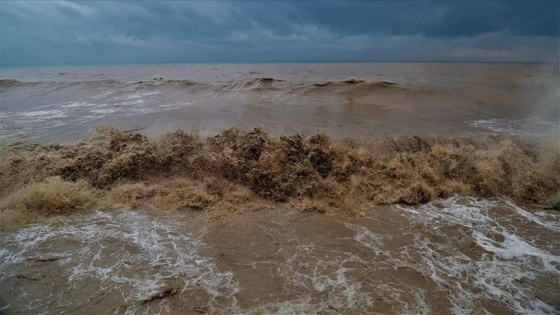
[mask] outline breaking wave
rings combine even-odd
[[[430,90],[418,89],[397,84],[393,82],[384,81],[372,82],[362,79],[354,78],[338,81],[312,82],[290,82],[283,80],[266,77],[252,79],[239,81],[223,82],[201,82],[189,80],[165,79],[161,77],[156,77],[151,80],[127,81],[122,81],[111,79],[67,82],[63,81],[33,81],[27,82],[11,79],[0,79],[0,87],[10,88],[11,87],[39,87],[52,88],[52,92],[68,88],[80,87],[91,88],[122,88],[123,86],[141,88],[158,87],[162,88],[187,89],[195,91],[239,91],[243,90],[252,91],[263,91],[284,90],[288,92],[298,91],[309,92],[339,92],[344,91],[348,93],[360,91],[373,91],[382,89],[398,91],[408,90],[423,93]]]
[[[133,131],[125,131],[109,127],[99,127],[97,135],[75,144],[65,145],[34,145],[23,143],[4,148],[0,177],[3,202],[4,228],[38,216],[75,213],[98,208],[192,209],[226,212],[239,208],[262,208],[274,203],[289,203],[303,211],[361,213],[364,204],[420,204],[454,195],[508,198],[531,207],[558,207],[560,180],[560,155],[557,148],[544,148],[498,136],[483,138],[390,137],[360,142],[349,139],[336,141],[323,134],[272,137],[263,129],[243,130],[229,129],[207,139],[178,129],[153,140]]]

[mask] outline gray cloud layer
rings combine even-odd
[[[0,7],[0,64],[11,64],[154,62],[304,60],[392,60],[481,61],[557,61],[559,52],[559,1],[405,1],[401,2],[369,1],[291,1],[185,2],[175,1],[105,2],[101,1],[87,2],[27,2],[1,2]]]

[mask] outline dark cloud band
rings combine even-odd
[[[137,62],[239,60],[333,59],[344,60],[465,60],[541,61],[556,58],[558,54],[559,18],[559,1],[277,1],[191,2],[169,1],[106,2],[102,1],[82,2],[23,2],[4,2],[0,7],[0,63],[5,64],[30,63]],[[438,47],[444,50],[429,49]]]

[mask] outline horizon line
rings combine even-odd
[[[253,61],[174,61],[152,62],[120,62],[106,63],[102,62],[98,63],[41,63],[19,64],[0,64],[0,68],[5,67],[21,67],[44,66],[93,66],[126,65],[159,65],[163,64],[174,65],[194,65],[217,64],[229,64],[233,65],[252,64],[268,64],[309,63],[553,63],[560,63],[557,61],[477,61],[455,60],[373,60],[257,60]]]

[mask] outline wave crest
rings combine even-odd
[[[4,207],[24,212],[42,211],[21,192],[31,185],[41,183],[43,191],[50,191],[43,185],[66,183],[74,185],[82,192],[87,188],[97,202],[80,203],[89,207],[117,207],[124,204],[143,207],[173,209],[185,208],[198,209],[224,209],[287,202],[302,210],[313,211],[340,211],[350,213],[361,213],[364,203],[387,204],[418,204],[456,194],[489,197],[496,196],[510,198],[522,204],[544,206],[557,202],[560,196],[560,153],[556,150],[543,151],[502,137],[491,137],[479,140],[467,138],[393,137],[361,143],[352,140],[337,142],[322,134],[273,137],[262,129],[245,130],[229,129],[215,136],[202,140],[198,135],[178,130],[167,133],[155,141],[137,133],[105,127],[98,129],[98,135],[78,144],[68,145],[37,145],[32,149],[21,145],[13,147],[11,154],[3,163],[0,178],[3,195],[9,201]],[[71,213],[73,209],[59,209],[60,213]],[[61,179],[53,182],[52,176],[57,176]],[[54,199],[64,199],[53,195]]]
[[[17,80],[13,79],[0,79],[0,87],[7,86],[7,87],[12,86],[18,84],[22,83],[21,82]]]

